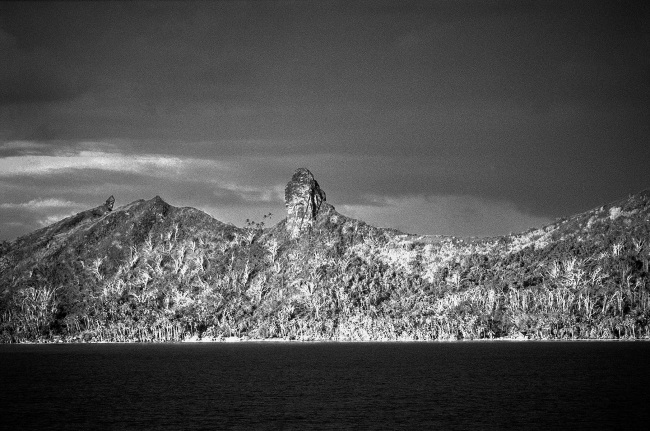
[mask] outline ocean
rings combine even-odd
[[[483,342],[378,343],[301,343],[243,342],[237,343],[0,345],[0,429],[72,430],[110,429],[119,430],[215,430],[392,429],[646,429],[650,424],[650,342],[528,342],[489,341]]]

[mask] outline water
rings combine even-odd
[[[436,429],[645,429],[650,418],[650,342],[459,342],[453,343],[293,343],[4,345],[0,346],[0,429],[135,429]]]

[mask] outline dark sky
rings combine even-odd
[[[310,168],[338,211],[374,224],[416,233],[486,236],[517,232],[621,198],[649,187],[650,137],[650,16],[647,2],[517,1],[403,1],[105,2],[0,2],[0,239],[12,239],[75,212],[99,205],[113,193],[118,206],[159,195],[172,205],[199,207],[219,220],[242,226],[246,217],[258,220],[270,210],[273,224],[284,217],[283,189],[296,167]]]

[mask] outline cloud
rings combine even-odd
[[[96,206],[113,193],[120,203],[160,194],[172,204],[214,209],[214,217],[229,216],[237,223],[269,205],[283,212],[282,188],[296,167],[310,168],[337,208],[354,210],[386,223],[424,231],[427,216],[434,231],[458,232],[465,225],[469,232],[515,230],[538,217],[556,217],[582,211],[647,186],[649,70],[646,5],[552,1],[539,5],[527,2],[387,2],[276,2],[134,3],[0,2],[0,202],[15,203],[50,198]],[[33,228],[36,222],[27,208],[4,208],[0,221],[19,220]],[[504,218],[501,224],[490,228],[482,213]],[[399,216],[402,203],[418,213],[414,216]]]
[[[221,185],[221,188],[230,192],[238,196],[242,201],[249,202],[253,202],[276,203],[284,200],[284,185],[256,186],[258,187],[250,186],[243,186],[232,183]]]
[[[56,197],[40,198],[35,198],[25,202],[15,202],[15,197],[13,202],[4,202],[0,204],[0,235],[2,239],[11,239],[28,233],[38,228],[47,226],[64,218],[68,217],[88,208],[86,204]],[[6,191],[0,194],[0,199],[7,199]],[[23,191],[23,196],[26,192],[27,191]]]
[[[3,60],[0,64],[0,105],[8,105],[71,100],[83,93],[88,87],[87,78],[82,78],[75,70],[68,67],[55,56],[46,50],[36,49],[29,51],[21,48],[14,36],[0,28],[0,49],[3,53]]]
[[[535,216],[521,211],[512,202],[492,200],[474,196],[452,195],[422,195],[420,196],[396,197],[366,196],[367,204],[359,205],[342,205],[337,208],[343,214],[360,219],[372,225],[396,228],[408,233],[462,236],[494,236],[524,231],[532,227],[539,227],[552,222],[549,218]]]
[[[7,141],[9,142],[4,142],[0,144],[0,151],[16,151],[25,150],[41,150],[47,147],[47,144],[39,142],[29,141]]]
[[[229,170],[229,166],[214,160],[205,160],[188,157],[184,158],[172,156],[153,154],[132,154],[114,153],[96,150],[75,150],[69,151],[62,151],[54,155],[31,154],[5,157],[0,159],[0,177],[13,177],[47,175],[62,173],[71,173],[82,170],[95,170],[128,173],[134,173],[158,176],[164,176],[186,174],[195,169],[202,169]]]
[[[264,213],[283,213],[284,201],[284,185],[295,167],[273,169],[264,157],[256,156],[215,159],[133,152],[134,146],[127,142],[83,142],[75,144],[61,143],[50,145],[27,141],[0,142],[0,151],[13,153],[8,157],[0,157],[0,234],[6,238],[13,238],[79,211],[100,205],[109,195],[115,195],[118,207],[141,198],[148,199],[158,194],[173,206],[189,206],[202,209],[221,221],[242,225],[245,219]],[[22,225],[12,225],[7,222],[21,219]]]
[[[52,150],[52,145],[41,142],[23,140],[18,141],[14,141],[0,142],[0,159],[6,157],[33,154],[43,154]]]
[[[24,203],[4,203],[0,204],[0,208],[5,209],[14,209],[37,210],[60,208],[80,208],[84,205],[76,202],[75,202],[53,198],[48,198],[46,199],[34,199]]]
[[[13,152],[10,156],[0,157],[0,177],[7,183],[50,181],[54,180],[59,187],[80,187],[91,184],[107,183],[120,184],[127,180],[134,186],[143,182],[148,185],[193,184],[200,183],[202,188],[214,190],[215,195],[228,194],[239,196],[244,201],[262,201],[283,200],[284,183],[294,166],[274,169],[273,165],[284,165],[287,160],[291,163],[293,159],[282,157],[268,158],[258,155],[231,156],[218,159],[179,155],[144,153],[135,152],[129,147],[137,147],[137,143],[83,142],[74,145],[66,144],[46,145],[38,142],[24,141],[12,141],[0,144],[0,152]],[[149,183],[147,179],[153,179],[158,183]],[[250,141],[244,141],[244,145],[249,145]]]

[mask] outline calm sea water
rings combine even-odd
[[[172,429],[176,430],[247,429],[647,429],[650,423],[650,342],[461,342],[453,343],[272,343],[0,345],[0,429],[116,429]]]

